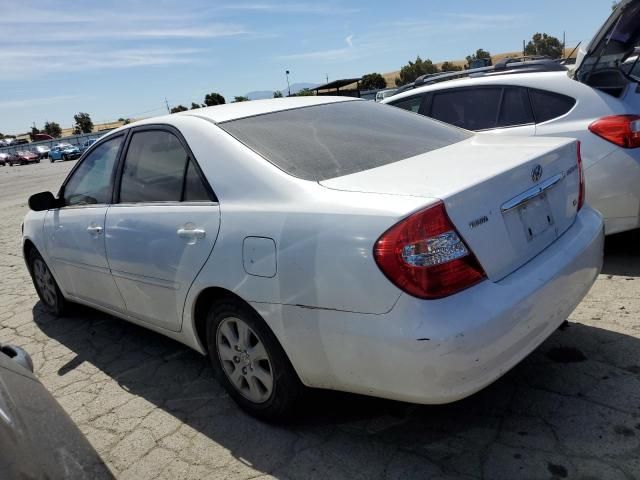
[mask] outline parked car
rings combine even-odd
[[[112,475],[99,456],[66,413],[33,374],[33,364],[28,354],[20,348],[9,345],[0,345],[0,478],[7,479],[45,478],[84,479],[88,478],[111,479]]]
[[[4,167],[4,165],[13,166],[14,164],[18,164],[21,162],[20,161],[17,156],[13,153],[7,152],[3,153],[0,153],[0,162]]]
[[[578,59],[575,69],[569,70],[555,62],[542,60],[515,64],[504,62],[498,67],[430,77],[424,85],[393,96],[383,102],[416,112],[467,129],[501,135],[555,136],[576,138],[581,141],[586,181],[587,201],[604,215],[607,235],[640,227],[640,79],[629,74],[630,64],[625,62],[640,42],[640,0],[623,0]]]
[[[44,158],[48,158],[49,153],[51,149],[47,146],[43,145],[39,145],[35,147],[35,150],[40,159]]]
[[[26,139],[22,138],[18,139],[14,139],[11,144],[12,146],[25,145],[29,143],[30,142]]]
[[[375,100],[376,102],[380,102],[386,98],[390,97],[396,93],[397,89],[393,88],[382,90],[376,92]]]
[[[31,163],[39,163],[40,159],[38,155],[34,153],[27,150],[16,151],[16,154],[15,154],[20,165],[25,165]]]
[[[79,149],[81,153],[83,153],[92,145],[98,140],[96,139],[88,139],[90,140],[86,140]]]
[[[33,135],[33,141],[38,141],[55,140],[53,139],[55,138],[50,135],[43,133],[38,133]]]
[[[49,158],[52,163],[56,160],[62,160],[64,161],[76,159],[80,157],[81,153],[78,147],[72,145],[67,143],[62,143],[53,147],[49,152]]]
[[[136,122],[103,136],[71,171],[56,197],[48,191],[30,197],[23,235],[24,256],[43,305],[55,314],[62,314],[70,301],[95,307],[185,343],[210,358],[223,386],[244,409],[258,417],[275,420],[292,411],[305,385],[426,404],[451,402],[476,392],[508,371],[555,331],[587,293],[600,271],[603,251],[603,218],[585,203],[578,141],[559,138],[515,138],[479,135],[378,103],[344,97],[294,97],[215,106]]]

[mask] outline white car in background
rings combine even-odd
[[[601,216],[585,204],[578,142],[568,139],[483,136],[377,103],[343,97],[301,97],[228,104],[140,121],[110,132],[90,147],[65,180],[56,199],[49,191],[31,196],[23,234],[24,255],[42,304],[59,315],[70,301],[89,305],[173,338],[209,356],[222,384],[242,407],[260,418],[277,419],[291,412],[305,385],[421,403],[444,403],[466,397],[494,381],[530,353],[562,323],[590,289],[601,268],[604,235]]]
[[[587,202],[604,215],[607,235],[640,227],[640,79],[632,74],[637,56],[634,48],[640,44],[640,0],[623,0],[588,46],[580,51],[575,67],[569,70],[551,60],[500,65],[477,70],[429,77],[421,81],[426,85],[410,89],[388,98],[382,102],[416,112],[466,129],[500,135],[572,137],[580,141],[585,169]]]

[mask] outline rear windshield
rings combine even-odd
[[[453,144],[468,138],[474,134],[394,107],[366,101],[348,101],[283,111],[229,121],[217,124],[227,132],[288,174],[305,180],[320,181],[355,173],[392,163]]]

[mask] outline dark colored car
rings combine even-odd
[[[39,163],[40,159],[39,155],[27,150],[17,151],[16,156],[18,160],[21,165],[25,165],[29,163]]]
[[[20,159],[16,156],[16,154],[10,152],[6,152],[4,153],[0,153],[0,162],[4,165],[13,166],[14,164],[18,164],[20,163]]]
[[[112,479],[113,476],[102,460],[67,414],[32,373],[33,366],[30,357],[20,348],[7,345],[0,345],[0,479],[7,479],[64,479]]]

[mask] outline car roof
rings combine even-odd
[[[119,128],[109,133],[109,135],[135,126],[156,123],[164,123],[177,116],[186,116],[202,118],[214,123],[218,123],[280,111],[306,107],[311,106],[349,101],[365,101],[360,99],[352,97],[326,96],[306,96],[302,97],[292,97],[238,102],[196,109],[158,117],[154,117],[138,121]]]
[[[517,75],[506,75],[502,74],[486,75],[479,77],[468,77],[455,79],[419,87],[399,93],[384,99],[382,103],[390,103],[419,94],[434,91],[486,85],[525,86],[533,88],[543,88],[546,81],[560,78],[570,80],[567,71],[521,73]]]

